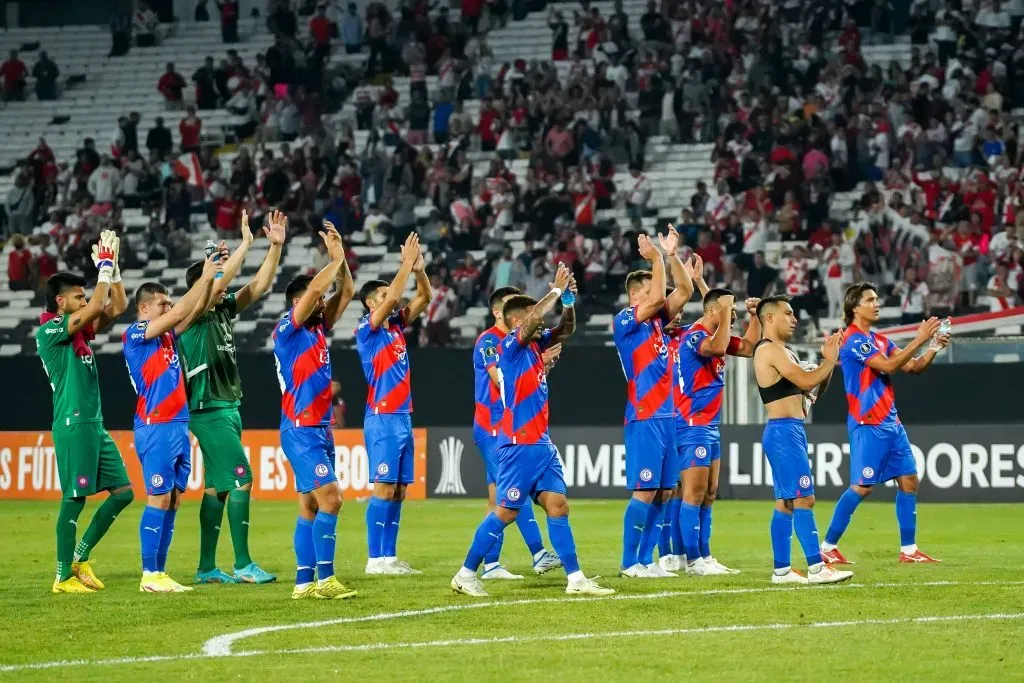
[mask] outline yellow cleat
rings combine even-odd
[[[175,583],[165,573],[159,572],[144,572],[140,584],[139,591],[149,593],[169,593],[178,592],[175,588]]]
[[[73,575],[64,581],[55,581],[52,587],[52,593],[57,594],[61,593],[72,594],[85,594],[97,592],[94,589],[86,585],[76,576]]]
[[[294,587],[291,597],[294,600],[316,598],[316,583],[310,583],[305,586],[305,588]]]
[[[101,580],[94,574],[90,561],[72,562],[72,574],[76,577],[86,586],[95,590],[102,590],[106,587]]]
[[[348,588],[339,581],[336,576],[332,576],[324,582],[316,586],[315,595],[318,599],[346,599],[354,597],[358,594],[356,591]]]
[[[177,582],[173,579],[165,572],[161,572],[163,578],[170,582],[174,588],[174,592],[188,592],[193,590],[193,587],[183,585]]]

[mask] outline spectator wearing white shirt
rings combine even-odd
[[[782,278],[794,312],[798,314],[802,310],[814,319],[818,308],[818,304],[811,290],[811,272],[819,266],[816,260],[808,258],[806,249],[801,245],[796,245],[789,256],[781,260],[782,272]]]
[[[853,271],[856,261],[856,257],[852,245],[844,239],[842,232],[833,232],[831,239],[831,244],[824,251],[822,258],[824,265],[824,281],[828,306],[828,318],[841,318],[843,311],[843,300],[845,287],[853,282]]]
[[[625,183],[625,193],[627,213],[634,225],[639,224],[646,212],[653,188],[651,182],[643,172],[639,165],[632,164],[629,170],[631,179]]]
[[[435,273],[430,277],[433,295],[426,312],[426,324],[425,331],[427,344],[433,346],[447,346],[451,339],[450,321],[456,310],[458,298],[455,292],[445,284],[440,274]]]
[[[919,281],[916,269],[908,267],[904,280],[896,283],[893,288],[893,293],[899,296],[901,312],[901,324],[910,324],[919,322],[927,317],[930,308],[928,299],[929,293],[928,285],[924,281]]]
[[[1008,224],[1003,231],[996,234],[992,237],[989,243],[989,254],[992,260],[996,262],[1008,262],[1013,248],[1017,243],[1017,226],[1013,224]]]
[[[1019,286],[1017,271],[1010,271],[1006,264],[1001,263],[996,266],[995,274],[988,280],[987,290],[991,312],[1001,312],[1016,306],[1016,293]]]
[[[113,167],[110,157],[103,157],[100,167],[93,171],[88,180],[87,189],[97,205],[109,205],[113,203],[121,189],[121,179],[119,171]]]

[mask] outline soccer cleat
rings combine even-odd
[[[929,556],[917,549],[912,553],[907,553],[901,552],[898,559],[899,563],[939,563],[943,561]]]
[[[95,593],[96,590],[84,584],[78,577],[74,575],[63,581],[55,580],[52,587],[52,593],[57,594],[65,593],[66,594],[80,594]]]
[[[297,585],[293,588],[291,599],[295,600],[316,598],[316,587],[315,583],[309,583],[301,587]]]
[[[93,571],[90,561],[72,562],[72,572],[74,576],[78,578],[81,583],[94,590],[103,590],[105,587],[101,580],[97,577]]]
[[[823,563],[817,572],[808,571],[806,582],[812,585],[819,585],[837,583],[851,579],[854,576],[852,571],[834,569],[829,565]]]
[[[354,597],[358,594],[357,591],[348,588],[339,581],[336,576],[332,576],[323,582],[316,585],[314,593],[317,599],[330,599],[335,600],[346,599]]]
[[[503,566],[499,564],[488,570],[486,568],[480,578],[483,580],[518,580],[525,579],[523,575],[514,574],[509,571]]]
[[[455,593],[475,597],[489,597],[489,593],[484,588],[477,576],[469,577],[462,577],[458,572],[452,579],[450,585],[451,590]]]
[[[635,578],[646,579],[657,578],[649,571],[647,566],[638,563],[627,568],[620,569],[619,574],[620,577],[629,578]]]
[[[665,570],[658,562],[653,562],[650,564],[646,565],[646,569],[652,578],[673,578],[678,576],[679,574]]]
[[[144,572],[140,582],[139,591],[147,593],[171,593],[178,592],[175,587],[177,584],[164,573],[160,572]]]
[[[383,558],[369,558],[366,564],[365,571],[365,575],[382,575],[390,573],[385,566]]]
[[[716,558],[712,557],[707,557],[709,558],[704,558],[706,563],[710,564],[727,574],[737,574],[742,573],[737,569],[732,569],[720,563]]]
[[[388,567],[391,573],[397,575],[419,575],[423,573],[422,571],[412,568],[407,562],[395,558],[385,560],[384,564]]]
[[[585,578],[578,581],[569,583],[565,589],[566,594],[573,595],[607,596],[615,594],[616,590],[609,588],[605,588],[598,585],[593,579]]]
[[[808,584],[808,578],[799,573],[798,571],[790,569],[786,574],[780,575],[772,573],[771,582],[773,584],[787,584],[804,585]]]
[[[265,584],[277,581],[277,576],[266,571],[254,562],[240,569],[235,569],[233,578],[236,583]]]
[[[686,565],[685,572],[687,575],[698,576],[703,576],[726,575],[728,572],[723,569],[719,569],[716,565],[708,563],[703,557],[698,559]]]
[[[831,565],[852,565],[856,563],[850,561],[840,552],[838,547],[829,550],[821,549],[821,555],[824,562]]]
[[[163,576],[174,588],[174,592],[188,592],[193,590],[193,587],[183,585],[179,583],[170,577],[166,572],[162,572]]]
[[[218,568],[212,570],[201,572],[197,570],[194,579],[194,584],[232,584],[237,583],[235,578]]]
[[[658,563],[662,569],[671,572],[677,572],[683,569],[684,563],[683,556],[675,555],[667,555],[660,558],[659,559]]]
[[[540,557],[535,559],[533,563],[534,570],[537,575],[542,575],[551,570],[562,567],[562,560],[554,553],[545,549],[541,553]]]

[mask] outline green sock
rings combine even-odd
[[[235,559],[234,568],[239,569],[244,568],[252,562],[249,552],[248,540],[250,511],[250,491],[235,488],[229,495],[227,500],[228,516]]]
[[[224,501],[216,495],[204,494],[200,509],[200,554],[198,571],[207,572],[216,568],[216,552],[224,508]]]
[[[71,566],[73,561],[77,528],[77,521],[84,508],[85,502],[85,497],[63,499],[59,509],[56,530],[57,552],[57,580],[63,582],[72,576]]]
[[[131,488],[111,493],[96,511],[89,526],[86,530],[74,551],[74,561],[88,561],[91,551],[99,542],[107,532],[119,513],[133,501],[134,495]]]

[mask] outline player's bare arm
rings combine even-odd
[[[570,282],[571,274],[569,270],[564,264],[560,263],[556,272],[552,290],[550,291],[534,305],[526,315],[518,328],[517,340],[521,345],[525,346],[532,342],[533,338],[543,325],[546,315],[553,309]]]
[[[912,361],[921,347],[928,343],[938,330],[940,323],[938,317],[933,317],[921,323],[917,334],[907,347],[900,349],[890,357],[886,357],[882,354],[876,354],[867,361],[867,365],[875,371],[891,374],[903,368],[907,363]]]
[[[147,324],[144,337],[148,340],[153,339],[179,326],[186,318],[196,315],[196,307],[206,301],[212,291],[212,286],[215,274],[221,269],[216,260],[220,254],[214,253],[205,260],[201,277],[187,293],[165,313]]]
[[[391,314],[403,295],[409,276],[421,255],[419,249],[419,242],[418,237],[415,233],[411,233],[401,248],[402,259],[400,267],[395,277],[385,293],[383,302],[370,313],[369,321],[373,329],[379,329]]]
[[[93,249],[93,260],[99,273],[97,283],[92,296],[87,305],[72,315],[68,323],[67,331],[70,336],[100,320],[105,308],[107,296],[110,290],[115,266],[115,244],[111,242],[107,232],[103,234],[97,244]]]
[[[764,349],[758,355],[764,354],[764,360],[784,378],[788,380],[804,392],[808,392],[828,381],[833,372],[836,365],[841,338],[836,339],[833,334],[820,349],[824,359],[814,370],[806,370],[794,361],[783,345],[776,343],[766,344]]]
[[[337,277],[345,261],[344,250],[340,236],[332,226],[318,233],[326,245],[328,254],[331,260],[310,282],[306,290],[299,299],[293,310],[294,324],[303,325],[317,307],[319,300],[328,290]]]
[[[560,344],[574,334],[576,327],[576,315],[574,306],[563,306],[560,321],[553,331],[553,342]],[[575,297],[578,293],[577,286],[574,278],[570,273],[568,284],[568,289],[572,292]]]
[[[638,246],[641,257],[650,262],[652,275],[648,296],[638,304],[636,318],[638,322],[645,322],[659,313],[665,306],[666,277],[664,261],[661,254],[646,234],[641,234],[638,238]]]
[[[831,335],[828,335],[820,351],[824,359],[829,359],[834,350],[833,369],[818,386],[817,396],[821,396],[828,387],[831,379],[834,373],[835,366],[838,362],[838,356],[843,343],[843,331],[841,328]]]
[[[542,359],[545,368],[545,372],[550,372],[551,370],[556,364],[560,356],[562,349],[562,343],[554,343],[542,353]]]
[[[337,274],[335,292],[326,300],[324,315],[326,326],[330,329],[338,322],[355,295],[355,287],[353,277],[344,254],[344,248],[340,236],[333,224],[325,221],[325,227],[338,236],[337,240],[342,246],[342,265]]]
[[[938,353],[948,345],[950,339],[950,335],[936,335],[926,352],[919,357],[913,359],[903,366],[902,371],[911,374],[921,374],[931,365]]]
[[[254,238],[249,226],[247,212],[243,211],[241,217],[241,228],[242,240],[239,246],[223,263],[223,275],[214,282],[211,300],[215,302],[219,301],[222,294],[226,292],[229,286],[238,273],[253,242]],[[221,244],[222,252],[226,249],[226,245],[222,240]]]
[[[223,279],[215,277],[205,289],[201,289],[200,293],[193,306],[184,319],[175,326],[175,331],[177,335],[183,334],[201,317],[211,309],[215,302],[214,297],[217,279]],[[219,256],[215,255],[217,272],[223,272],[223,265],[228,259],[227,247],[222,243],[219,249]]]
[[[236,312],[241,312],[253,303],[263,297],[272,287],[280,261],[284,241],[286,237],[287,218],[281,211],[272,211],[265,221],[263,230],[270,243],[270,247],[264,260],[254,279],[236,292],[235,299]],[[243,212],[243,225],[248,220]]]
[[[414,263],[412,271],[416,285],[416,292],[403,312],[403,320],[408,323],[416,319],[429,305],[433,295],[429,279],[425,272],[425,265],[421,247],[417,244],[419,255]]]
[[[669,225],[668,236],[659,235],[658,238],[662,249],[667,259],[673,282],[674,290],[667,296],[665,307],[669,317],[675,317],[682,309],[692,296],[694,288],[692,266],[682,261],[677,254],[679,242],[679,236],[673,225]]]
[[[756,314],[756,310],[760,300],[759,298],[749,298],[745,300],[745,308],[748,314],[750,320],[746,332],[740,340],[739,347],[733,355],[739,357],[752,357],[754,349],[757,343],[761,339],[762,331],[760,321]]]
[[[699,254],[694,253],[692,258],[693,260],[693,280],[697,290],[702,300],[705,297],[710,289],[703,276],[704,266],[703,260]]]
[[[108,328],[128,309],[128,297],[120,275],[119,264],[119,238],[114,231],[104,231],[101,235],[101,240],[105,234],[113,244],[114,256],[114,268],[111,283],[109,289],[109,300],[103,308],[102,312],[93,324],[94,331],[99,332]]]
[[[708,357],[716,356],[721,357],[726,355],[731,339],[731,330],[733,310],[735,299],[734,295],[723,295],[714,302],[715,310],[710,314],[717,317],[719,323],[713,335],[702,342],[698,350],[701,356]]]

